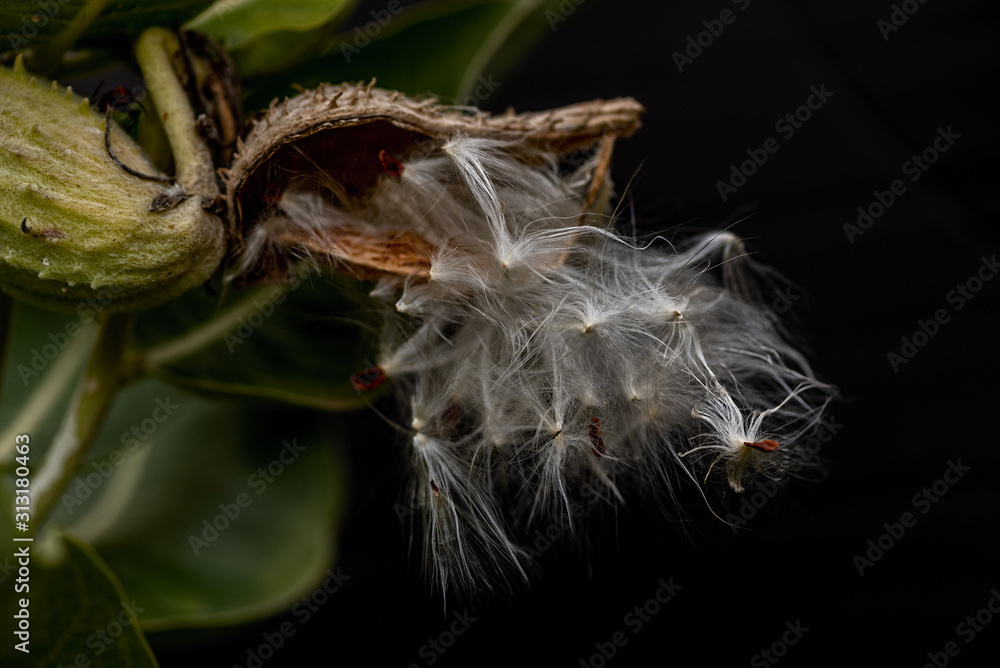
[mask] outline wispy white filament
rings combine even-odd
[[[630,489],[656,490],[672,498],[671,480],[679,476],[708,481],[720,472],[733,490],[742,491],[755,474],[778,479],[812,463],[801,447],[802,436],[819,426],[833,390],[816,379],[803,357],[784,340],[772,312],[751,297],[753,264],[739,239],[727,231],[703,234],[676,248],[663,242],[640,248],[601,224],[602,219],[585,211],[583,203],[595,162],[562,171],[554,155],[533,155],[530,163],[503,142],[460,136],[406,158],[401,176],[388,174],[349,207],[328,193],[288,190],[281,202],[282,213],[260,225],[254,243],[266,244],[291,225],[305,235],[340,225],[363,231],[409,230],[435,247],[429,281],[410,280],[401,291],[378,289],[397,314],[395,324],[386,328],[379,365],[408,398],[413,505],[421,510],[426,557],[439,584],[466,592],[508,585],[524,576],[529,557],[516,538],[539,526],[568,523],[583,484],[605,489],[608,499],[626,499]],[[767,440],[780,444],[772,453],[751,445]]]

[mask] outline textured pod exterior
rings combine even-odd
[[[515,114],[512,110],[497,116],[471,108],[441,105],[433,98],[419,99],[376,87],[372,84],[325,84],[283,102],[275,102],[256,121],[241,142],[231,167],[223,172],[227,182],[226,196],[231,237],[238,246],[255,224],[275,211],[277,202],[292,181],[305,188],[322,186],[309,180],[332,177],[349,195],[361,197],[384,171],[379,152],[404,158],[414,147],[431,142],[442,144],[456,134],[505,142],[528,165],[541,153],[564,156],[580,149],[596,150],[601,155],[585,199],[588,208],[603,198],[614,139],[632,135],[640,126],[641,104],[630,98],[591,101],[543,112]],[[418,238],[403,239],[409,230],[402,229],[383,238],[367,238],[351,230],[329,231],[337,235],[336,246],[344,251],[339,260],[367,274],[410,276],[425,269],[423,242]]]
[[[112,160],[105,146],[105,119],[69,90],[43,84],[29,76],[18,63],[13,70],[0,67],[0,287],[10,295],[46,308],[71,311],[87,300],[99,296],[109,311],[131,311],[152,307],[203,283],[215,270],[224,252],[224,227],[220,219],[203,209],[205,192],[191,197],[178,186],[133,176]],[[113,124],[110,143],[121,162],[142,173],[158,174],[133,140]],[[168,200],[172,205],[151,206]]]

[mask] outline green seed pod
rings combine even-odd
[[[182,178],[180,168],[176,184],[161,174],[129,136],[112,123],[106,140],[106,119],[70,90],[47,85],[26,74],[19,57],[13,70],[0,67],[0,288],[13,297],[53,310],[73,310],[88,299],[99,298],[109,312],[135,311],[155,306],[203,283],[216,270],[225,249],[222,221],[204,208],[218,195],[212,179]],[[154,102],[161,103],[151,85]],[[175,156],[179,168],[185,159]]]

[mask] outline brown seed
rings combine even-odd
[[[351,376],[350,381],[353,387],[359,392],[366,392],[374,390],[384,382],[387,377],[383,370],[379,366],[374,366]]]
[[[779,442],[772,440],[764,440],[760,442],[744,442],[744,445],[768,453],[772,452],[779,447]]]
[[[390,156],[387,151],[381,150],[379,153],[379,158],[384,174],[392,178],[398,179],[402,176],[404,167],[401,161]]]

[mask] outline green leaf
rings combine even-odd
[[[356,4],[358,0],[346,0],[340,4],[341,11],[334,14],[323,24],[310,30],[288,30],[266,34],[247,41],[233,48],[233,56],[238,64],[238,68],[244,77],[279,72],[298,66],[315,57],[324,47]]]
[[[212,0],[116,0],[106,4],[104,10],[92,24],[85,35],[89,43],[105,45],[104,41],[108,39],[118,39],[128,45],[146,28],[157,26],[170,28],[191,18],[212,4]]]
[[[0,51],[9,47],[13,50],[36,49],[51,42],[68,33],[84,34],[89,41],[96,43],[109,38],[123,41],[126,45],[144,29],[153,25],[169,26],[192,17],[211,4],[213,0],[119,0],[112,2],[105,0],[5,0],[0,6],[0,33],[6,37]]]
[[[493,75],[492,88],[503,71],[490,66],[492,62],[503,62],[505,67],[516,61],[515,52],[522,52],[533,42],[543,3],[539,0],[449,0],[442,2],[417,4],[407,7],[382,24],[376,18],[323,40],[318,45],[320,55],[300,64],[280,60],[281,74],[269,75],[272,54],[248,49],[234,54],[251,94],[248,101],[249,108],[266,106],[272,98],[287,94],[291,82],[311,89],[323,82],[364,81],[377,78],[379,86],[415,94],[432,93],[454,102],[477,104],[483,102],[488,93],[483,85],[478,99],[470,99],[484,71]],[[521,34],[531,35],[533,39],[520,39]]]
[[[20,51],[27,49],[36,49],[48,43],[57,36],[75,28],[75,23],[85,20],[88,25],[102,9],[103,1],[85,0],[9,0],[0,4],[0,33],[6,37],[0,50]]]
[[[303,411],[266,411],[203,400],[152,379],[127,388],[118,398],[87,462],[67,488],[51,521],[90,542],[117,573],[130,595],[143,607],[143,627],[149,630],[235,624],[266,616],[287,608],[317,585],[333,562],[338,522],[347,492],[342,460],[333,446],[339,441],[337,425],[328,415]]]
[[[95,668],[131,668],[154,667],[158,665],[140,627],[146,617],[142,600],[126,592],[112,570],[89,546],[73,537],[52,535],[47,542],[15,543],[18,547],[27,545],[30,553],[30,590],[17,596],[27,596],[30,628],[29,656],[15,650],[9,637],[0,650],[0,664],[19,665],[49,668],[64,665],[89,665]],[[5,595],[3,618],[9,622],[20,605]],[[6,582],[3,589],[13,589],[12,582]]]
[[[279,32],[286,32],[285,39],[294,41],[300,32],[314,30],[346,15],[353,7],[356,0],[299,0],[295,2],[284,0],[220,0],[187,23],[186,29],[200,31],[213,37],[228,49],[238,47],[249,41]]]
[[[306,279],[295,287],[271,285],[249,290],[231,290],[213,298],[198,290],[139,316],[134,330],[137,346],[142,347],[155,374],[175,384],[209,394],[253,396],[331,411],[351,410],[365,405],[372,397],[359,394],[350,383],[351,375],[373,365],[376,322],[370,305],[361,301],[359,282],[337,275],[326,278]]]

